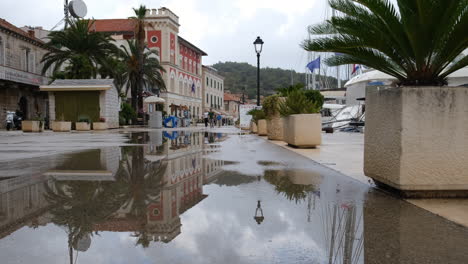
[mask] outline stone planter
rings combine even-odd
[[[42,121],[22,121],[22,131],[25,132],[42,132],[44,129],[44,122]]]
[[[295,147],[304,148],[310,148],[315,147],[321,144],[321,129],[322,131],[321,114],[298,114],[296,115],[291,115],[285,118],[283,134],[285,142]]]
[[[381,186],[388,187],[406,197],[450,197],[461,196],[468,197],[468,103],[468,87],[400,87],[398,88],[375,88],[367,90],[366,101],[366,126],[364,156],[364,171],[366,175],[372,178]]]
[[[269,140],[283,140],[284,120],[284,118],[280,118],[279,116],[267,120],[267,135]]]
[[[77,132],[78,131],[88,131],[92,128],[91,127],[90,123],[86,122],[76,122],[75,124]]]
[[[265,119],[260,119],[262,120],[258,120],[258,135],[261,136],[266,136],[268,134],[267,127],[267,120]]]
[[[52,130],[55,132],[67,132],[71,131],[71,122],[65,121],[52,121],[51,126]]]
[[[93,122],[93,130],[107,130],[108,128],[108,126],[106,122]]]
[[[252,133],[256,133],[258,132],[257,125],[255,122],[251,122],[250,129]]]

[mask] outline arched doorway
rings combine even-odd
[[[20,99],[18,104],[20,112],[22,113],[24,119],[25,118],[29,118],[28,111],[28,101],[26,97],[22,96]]]

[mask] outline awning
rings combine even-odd
[[[50,85],[43,85],[45,86],[40,86],[40,91],[101,91],[108,90],[112,88],[112,85],[88,85],[84,86],[76,85],[70,86]]]
[[[144,99],[144,103],[152,103],[161,104],[165,103],[165,100],[162,98],[155,96],[150,96]]]

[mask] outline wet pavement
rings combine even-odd
[[[155,131],[123,133],[114,133],[108,137],[95,138],[92,143],[68,142],[75,147],[65,151],[61,142],[48,142],[45,149],[37,147],[36,155],[0,162],[0,263],[329,263],[468,263],[468,229],[455,224],[406,202],[395,198],[302,156],[253,136],[238,133],[234,130],[219,130],[219,133],[188,131]]]

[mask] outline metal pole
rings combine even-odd
[[[260,106],[260,53],[257,53],[257,106]]]

